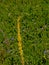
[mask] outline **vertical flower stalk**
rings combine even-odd
[[[17,24],[18,30],[18,43],[19,51],[21,59],[21,61],[22,65],[24,65],[24,60],[22,47],[22,41],[20,31],[20,22],[21,16],[19,16],[17,20]]]

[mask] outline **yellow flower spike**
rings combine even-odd
[[[22,65],[24,65],[24,59],[23,55],[22,44],[20,31],[20,22],[21,16],[19,16],[17,20],[18,25],[17,23],[18,33],[18,42],[19,52],[21,57],[21,61]]]

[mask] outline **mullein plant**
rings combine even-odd
[[[22,45],[22,41],[20,31],[20,22],[21,16],[19,16],[17,20],[17,24],[18,32],[18,47],[21,59],[21,61],[22,65],[24,65],[24,61],[23,52]]]

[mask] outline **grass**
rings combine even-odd
[[[18,26],[17,28],[18,21],[18,17],[21,16],[20,23],[20,30],[22,45],[22,49],[20,50],[23,50],[24,61],[24,65],[49,65],[49,50],[48,52],[49,48],[49,0],[9,0],[11,1],[7,0],[0,0],[0,65],[22,65],[21,62],[22,61],[20,56],[18,44],[18,28],[17,30]]]

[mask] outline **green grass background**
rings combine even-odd
[[[42,56],[44,56],[44,52],[45,50],[49,50],[49,0],[0,0],[0,65],[22,65],[21,62],[20,56],[19,54],[18,47],[17,43],[18,45],[17,36],[17,20],[18,16],[21,16],[21,21],[20,19],[21,27],[21,33],[23,46],[24,56],[25,65],[49,65],[49,60],[45,55],[46,59]]]

